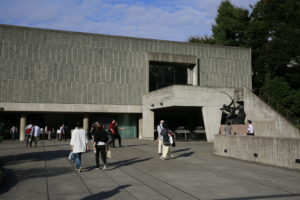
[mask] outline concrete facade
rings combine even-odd
[[[251,50],[246,48],[218,46],[136,38],[52,30],[4,25],[0,25],[0,107],[6,112],[17,112],[26,114],[32,112],[49,112],[82,113],[82,122],[87,129],[89,122],[88,113],[119,113],[139,115],[143,112],[143,118],[138,120],[137,124],[142,125],[143,129],[139,128],[140,132],[139,138],[153,138],[153,133],[147,132],[153,129],[153,119],[154,113],[143,104],[143,95],[147,95],[149,91],[149,65],[151,61],[160,62],[183,63],[189,65],[188,71],[187,84],[199,87],[218,87],[235,88],[246,87],[251,89]],[[216,125],[219,112],[214,112],[214,116],[204,108],[206,119],[217,117],[214,123]],[[209,140],[212,140],[213,130],[209,130]],[[192,102],[186,102],[181,105],[188,105]],[[20,117],[20,121],[24,122],[25,118]],[[218,104],[213,108],[217,109]]]
[[[282,167],[293,169],[300,169],[300,163],[296,163],[296,159],[300,160],[300,138],[297,139],[293,138],[264,137],[254,136],[238,136],[218,135],[214,135],[214,154],[217,155],[245,160],[255,162],[277,166]]]
[[[156,60],[165,55],[170,55],[177,59],[189,61],[193,57],[195,64],[199,58],[199,86],[246,87],[251,89],[251,49],[184,43],[103,35],[50,30],[22,27],[0,25],[0,102],[19,103],[81,104],[120,105],[142,105],[142,96],[147,93],[148,89],[147,79],[148,75],[147,68],[150,60]]]

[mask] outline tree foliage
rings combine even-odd
[[[249,14],[248,10],[236,7],[231,4],[230,1],[223,1],[220,5],[218,9],[218,14],[215,20],[216,24],[212,26],[213,37],[215,40],[216,44],[234,46],[247,46],[246,29],[249,23]]]
[[[300,117],[300,49],[300,0],[286,0],[282,1],[276,0],[260,0],[253,6],[251,11],[234,6],[229,0],[220,2],[215,23],[212,27],[213,36],[197,37],[201,40],[197,41],[192,36],[189,41],[194,42],[235,46],[250,47],[252,50],[253,88],[262,88],[266,91],[286,107],[291,108]]]

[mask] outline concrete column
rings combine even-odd
[[[193,76],[192,80],[193,78],[192,84],[195,86],[199,85],[198,84],[198,67],[199,66],[195,65],[192,72],[192,78]]]
[[[19,125],[20,129],[20,138],[19,136],[20,141],[24,141],[25,139],[25,131],[26,123],[27,115],[23,113],[22,112],[20,119],[20,127]]]
[[[142,139],[146,139],[153,140],[154,136],[154,112],[150,110],[143,110],[143,117],[142,126],[143,124],[142,134],[139,135],[139,138]]]
[[[88,131],[89,125],[89,115],[87,114],[85,114],[83,120],[83,129],[87,131]]]
[[[202,108],[203,117],[205,129],[207,141],[209,142],[213,142],[214,136],[214,135],[219,133],[219,131],[221,120],[221,112],[218,106],[207,106]]]
[[[139,133],[138,131],[138,136],[141,140],[142,136],[143,125],[143,121],[142,116],[139,116],[138,120],[138,124],[139,130],[138,128]]]

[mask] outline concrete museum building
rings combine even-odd
[[[179,126],[184,126],[191,130],[197,127],[204,127],[207,141],[213,141],[214,137],[219,131],[221,116],[221,108],[224,104],[228,105],[231,101],[230,96],[236,100],[243,102],[247,118],[252,120],[255,126],[255,133],[260,136],[293,137],[299,137],[299,131],[251,92],[252,87],[251,82],[252,73],[251,64],[251,49],[246,48],[209,45],[115,36],[43,29],[5,25],[0,25],[0,105],[2,118],[8,119],[17,123],[21,131],[20,140],[24,140],[24,128],[27,123],[37,121],[40,126],[48,125],[57,127],[61,122],[73,127],[78,122],[82,123],[84,128],[88,129],[93,121],[102,121],[107,124],[114,118],[122,129],[122,138],[134,138],[153,139],[155,126],[163,118],[172,130]]]

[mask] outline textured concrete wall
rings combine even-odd
[[[215,46],[175,42],[133,38],[50,30],[0,25],[0,102],[35,103],[78,104],[101,104],[124,105],[142,105],[142,95],[148,91],[147,75],[148,53],[165,54],[171,54],[193,56],[200,59],[200,86],[243,87],[251,88],[251,49],[242,48]]]
[[[154,117],[153,112],[156,109],[178,106],[202,107],[202,110],[204,123],[207,141],[212,142],[213,140],[213,135],[218,133],[221,121],[221,113],[220,109],[223,104],[229,104],[231,100],[224,92],[234,97],[234,88],[225,88],[190,86],[185,86],[175,85],[151,92],[143,96],[143,120],[146,119],[145,124],[143,121],[143,134],[144,138],[148,138],[153,137]]]
[[[254,127],[255,135],[260,136],[283,137],[300,138],[299,129],[294,126],[272,108],[261,100],[247,88],[243,88],[243,98],[245,106],[246,118],[252,120]]]
[[[269,137],[245,136],[237,136],[219,135],[215,135],[214,140],[214,153],[217,155],[234,158],[266,164],[300,170],[300,163],[296,163],[295,160],[300,158],[300,139],[282,138]],[[257,153],[257,157],[253,156]]]

